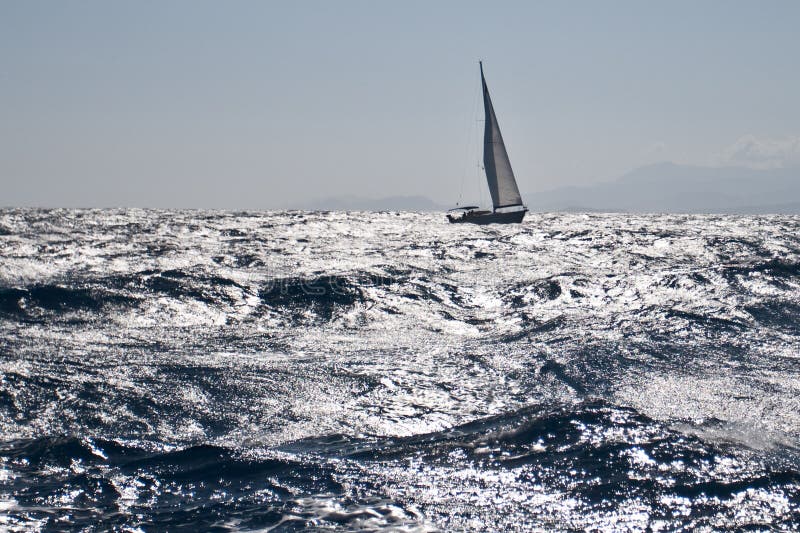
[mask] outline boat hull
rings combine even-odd
[[[500,224],[521,223],[527,210],[519,210],[521,211],[487,213],[470,215],[470,213],[462,217],[454,217],[450,215],[446,216],[451,223],[467,223],[483,225],[490,224]]]

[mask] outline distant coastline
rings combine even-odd
[[[347,211],[402,211],[433,212],[446,210],[447,206],[438,203],[426,197],[418,195],[412,196],[392,196],[374,199],[348,195],[320,199],[312,201],[299,207],[304,210]]]
[[[564,187],[536,193],[527,191],[523,196],[532,212],[601,212],[757,214],[800,214],[800,167],[765,169],[755,169],[744,167],[706,167],[660,163],[636,169],[613,181],[582,187]],[[393,196],[374,199],[351,196],[332,197],[313,201],[299,207],[306,210],[382,211],[412,211],[429,212],[442,211],[455,206],[443,204],[423,196]]]

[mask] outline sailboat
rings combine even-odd
[[[485,116],[483,164],[493,204],[491,211],[481,209],[477,206],[468,206],[455,208],[448,211],[447,218],[451,223],[473,223],[477,224],[510,223],[521,223],[528,209],[523,204],[493,107],[484,75],[482,62],[479,62],[480,68]]]

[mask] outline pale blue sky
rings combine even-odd
[[[488,82],[521,191],[529,192],[612,179],[640,165],[666,160],[695,164],[749,164],[750,152],[774,151],[776,166],[798,160],[792,147],[800,134],[800,1],[522,2],[379,2],[21,1],[0,1],[0,205],[268,208],[300,205],[310,198],[349,194],[371,197],[421,194],[443,203],[455,203],[463,179],[467,192],[476,191],[478,58],[484,59]]]

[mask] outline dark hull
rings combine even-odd
[[[448,220],[452,223],[468,223],[484,225],[487,224],[500,224],[521,223],[527,210],[518,211],[499,213],[489,213],[469,215],[457,218],[448,215]]]

